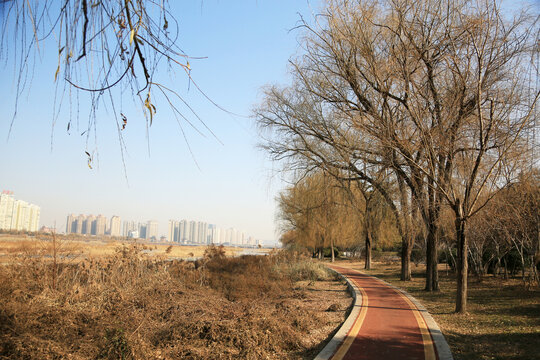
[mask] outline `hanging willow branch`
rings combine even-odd
[[[88,137],[96,125],[96,108],[103,102],[112,112],[120,130],[122,107],[115,104],[126,92],[139,101],[148,125],[155,121],[157,102],[163,100],[167,104],[167,97],[155,99],[151,92],[153,84],[165,84],[169,78],[159,78],[157,69],[164,66],[182,71],[187,82],[194,84],[197,91],[219,108],[193,81],[190,60],[202,58],[189,57],[179,46],[179,26],[176,18],[172,15],[168,0],[74,0],[54,1],[32,0],[0,0],[0,59],[6,63],[14,62],[16,71],[16,102],[11,127],[16,119],[19,97],[30,84],[35,71],[34,62],[46,49],[50,49],[52,44],[58,49],[58,61],[53,78],[56,85],[56,95],[53,124],[56,122],[63,99],[69,97],[70,108],[73,101],[79,107],[80,95],[88,94],[90,107],[88,125],[79,130]],[[164,91],[177,98],[182,98],[172,87],[161,87],[159,94]],[[67,129],[73,129],[72,121],[78,123],[79,109],[74,112],[78,119],[68,119]],[[205,129],[205,124],[197,117]],[[185,109],[189,114],[192,109]],[[160,70],[160,74],[168,73]],[[176,106],[173,111],[179,111]]]

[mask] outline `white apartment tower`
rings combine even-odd
[[[157,240],[158,238],[158,232],[159,226],[158,222],[154,220],[151,220],[147,222],[146,230],[146,234],[145,238],[148,239],[153,239]]]
[[[95,235],[96,233],[96,217],[93,215],[87,215],[84,221],[81,232],[83,234],[91,235]]]
[[[95,222],[95,235],[105,235],[107,223],[107,218],[101,214],[97,216]]]
[[[73,232],[80,234],[82,234],[83,224],[85,222],[86,218],[87,217],[81,214],[76,218],[75,226],[75,230]]]
[[[115,215],[116,216],[112,216],[110,220],[110,235],[113,236],[117,237],[121,236],[121,221],[120,217]]]
[[[168,242],[179,242],[178,239],[179,238],[178,231],[179,224],[178,221],[173,220],[169,220],[168,225],[168,236],[167,238]]]
[[[14,199],[12,191],[3,191],[0,195],[0,229],[6,230],[29,231],[35,232],[39,230],[40,209],[37,205],[31,204],[21,200]]]
[[[73,225],[75,223],[75,219],[76,219],[74,214],[69,214],[67,218],[66,225],[66,234],[70,234],[70,233],[74,232]]]

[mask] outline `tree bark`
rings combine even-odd
[[[456,217],[455,224],[458,250],[457,255],[457,282],[456,305],[455,313],[466,313],[467,309],[467,298],[468,276],[468,248],[467,239],[465,233],[466,220],[458,214]]]
[[[411,258],[412,248],[411,242],[408,238],[404,237],[402,239],[402,248],[401,259],[402,257],[401,266],[401,281],[410,281],[412,277],[411,278],[410,256]],[[407,235],[410,236],[410,234]]]
[[[371,269],[371,249],[372,243],[371,234],[370,232],[366,230],[365,243],[365,269],[367,270]]]
[[[401,281],[410,281],[412,277],[411,276],[410,259],[414,242],[414,235],[412,221],[413,214],[412,215],[408,197],[408,193],[403,179],[399,173],[397,175],[400,193],[400,200],[401,204],[403,221],[402,220],[403,228],[399,230],[402,238],[401,267]],[[411,205],[413,205],[413,213],[418,209],[414,204],[413,195],[411,191]],[[398,218],[400,215],[396,215]]]
[[[426,254],[426,282],[425,291],[439,291],[438,271],[437,264],[438,266],[437,251],[437,227],[433,224],[429,224],[428,229],[427,243]]]
[[[424,291],[432,291],[432,277],[433,273],[432,268],[433,264],[432,263],[430,254],[432,253],[432,249],[433,243],[431,239],[432,235],[432,231],[430,230],[428,225],[428,232],[426,242],[426,278]]]
[[[437,221],[439,212],[438,207],[438,201],[436,192],[433,181],[429,181],[427,194],[428,198],[427,207],[428,205],[427,228],[428,232],[427,236],[426,259],[426,282],[425,291],[439,291],[438,276],[437,241],[438,231]]]

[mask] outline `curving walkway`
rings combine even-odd
[[[331,268],[345,276],[354,289],[356,294],[355,307],[347,320],[334,339],[318,356],[316,360],[330,359],[334,360],[373,359],[387,360],[394,359],[448,360],[452,358],[447,344],[435,323],[427,311],[410,296],[398,289],[376,278],[348,268],[331,265]]]

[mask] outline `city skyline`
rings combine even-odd
[[[236,229],[235,227],[218,227],[217,225],[202,221],[181,219],[183,220],[168,220],[167,233],[159,232],[159,221],[153,220],[142,221],[128,220],[124,220],[118,215],[111,216],[110,220],[105,216],[101,214],[96,215],[90,214],[81,214],[69,213],[67,217],[64,233],[68,234],[73,233],[85,235],[93,235],[97,236],[104,235],[120,237],[139,238],[154,241],[159,241],[166,238],[166,241],[184,244],[220,244],[243,245],[255,246],[260,244],[260,240],[256,239],[244,231]]]
[[[54,75],[58,65],[58,52],[53,41],[41,40],[39,56],[32,71],[32,85],[24,95],[18,96],[13,62],[9,58],[0,70],[1,77],[5,80],[0,88],[0,104],[5,111],[0,123],[0,152],[7,155],[1,158],[2,183],[21,197],[42,205],[41,225],[65,229],[66,214],[73,212],[109,216],[120,214],[123,218],[137,220],[154,219],[159,221],[159,234],[167,234],[166,227],[170,218],[209,219],[213,223],[242,229],[267,244],[276,244],[279,234],[274,223],[277,194],[285,185],[264,153],[257,150],[259,139],[257,129],[250,115],[252,109],[261,99],[261,88],[267,84],[287,81],[287,60],[296,52],[298,32],[291,32],[303,15],[306,19],[319,8],[318,1],[301,2],[279,1],[275,2],[237,1],[231,3],[209,2],[171,3],[171,10],[180,19],[178,46],[190,56],[191,80],[182,72],[168,69],[165,62],[157,71],[161,74],[168,74],[165,85],[177,92],[196,114],[175,97],[174,102],[188,119],[176,119],[167,102],[157,91],[152,93],[152,101],[157,110],[151,125],[141,112],[138,99],[120,91],[111,94],[117,104],[117,108],[99,106],[92,124],[88,125],[88,110],[92,103],[84,92],[74,95],[73,103],[69,103],[67,92],[76,90],[67,88],[62,109],[52,109],[56,99],[62,98],[62,84],[56,97]],[[116,122],[121,113],[128,119],[125,129],[120,132]],[[14,103],[18,104],[16,117],[13,121]]]
[[[168,230],[167,241],[182,244],[198,244],[202,245],[219,244],[249,246],[254,246],[259,245],[260,241],[250,236],[246,235],[246,233],[233,227],[226,228],[218,227],[214,224],[199,221],[182,219],[183,220],[174,220],[170,219],[168,223]]]

